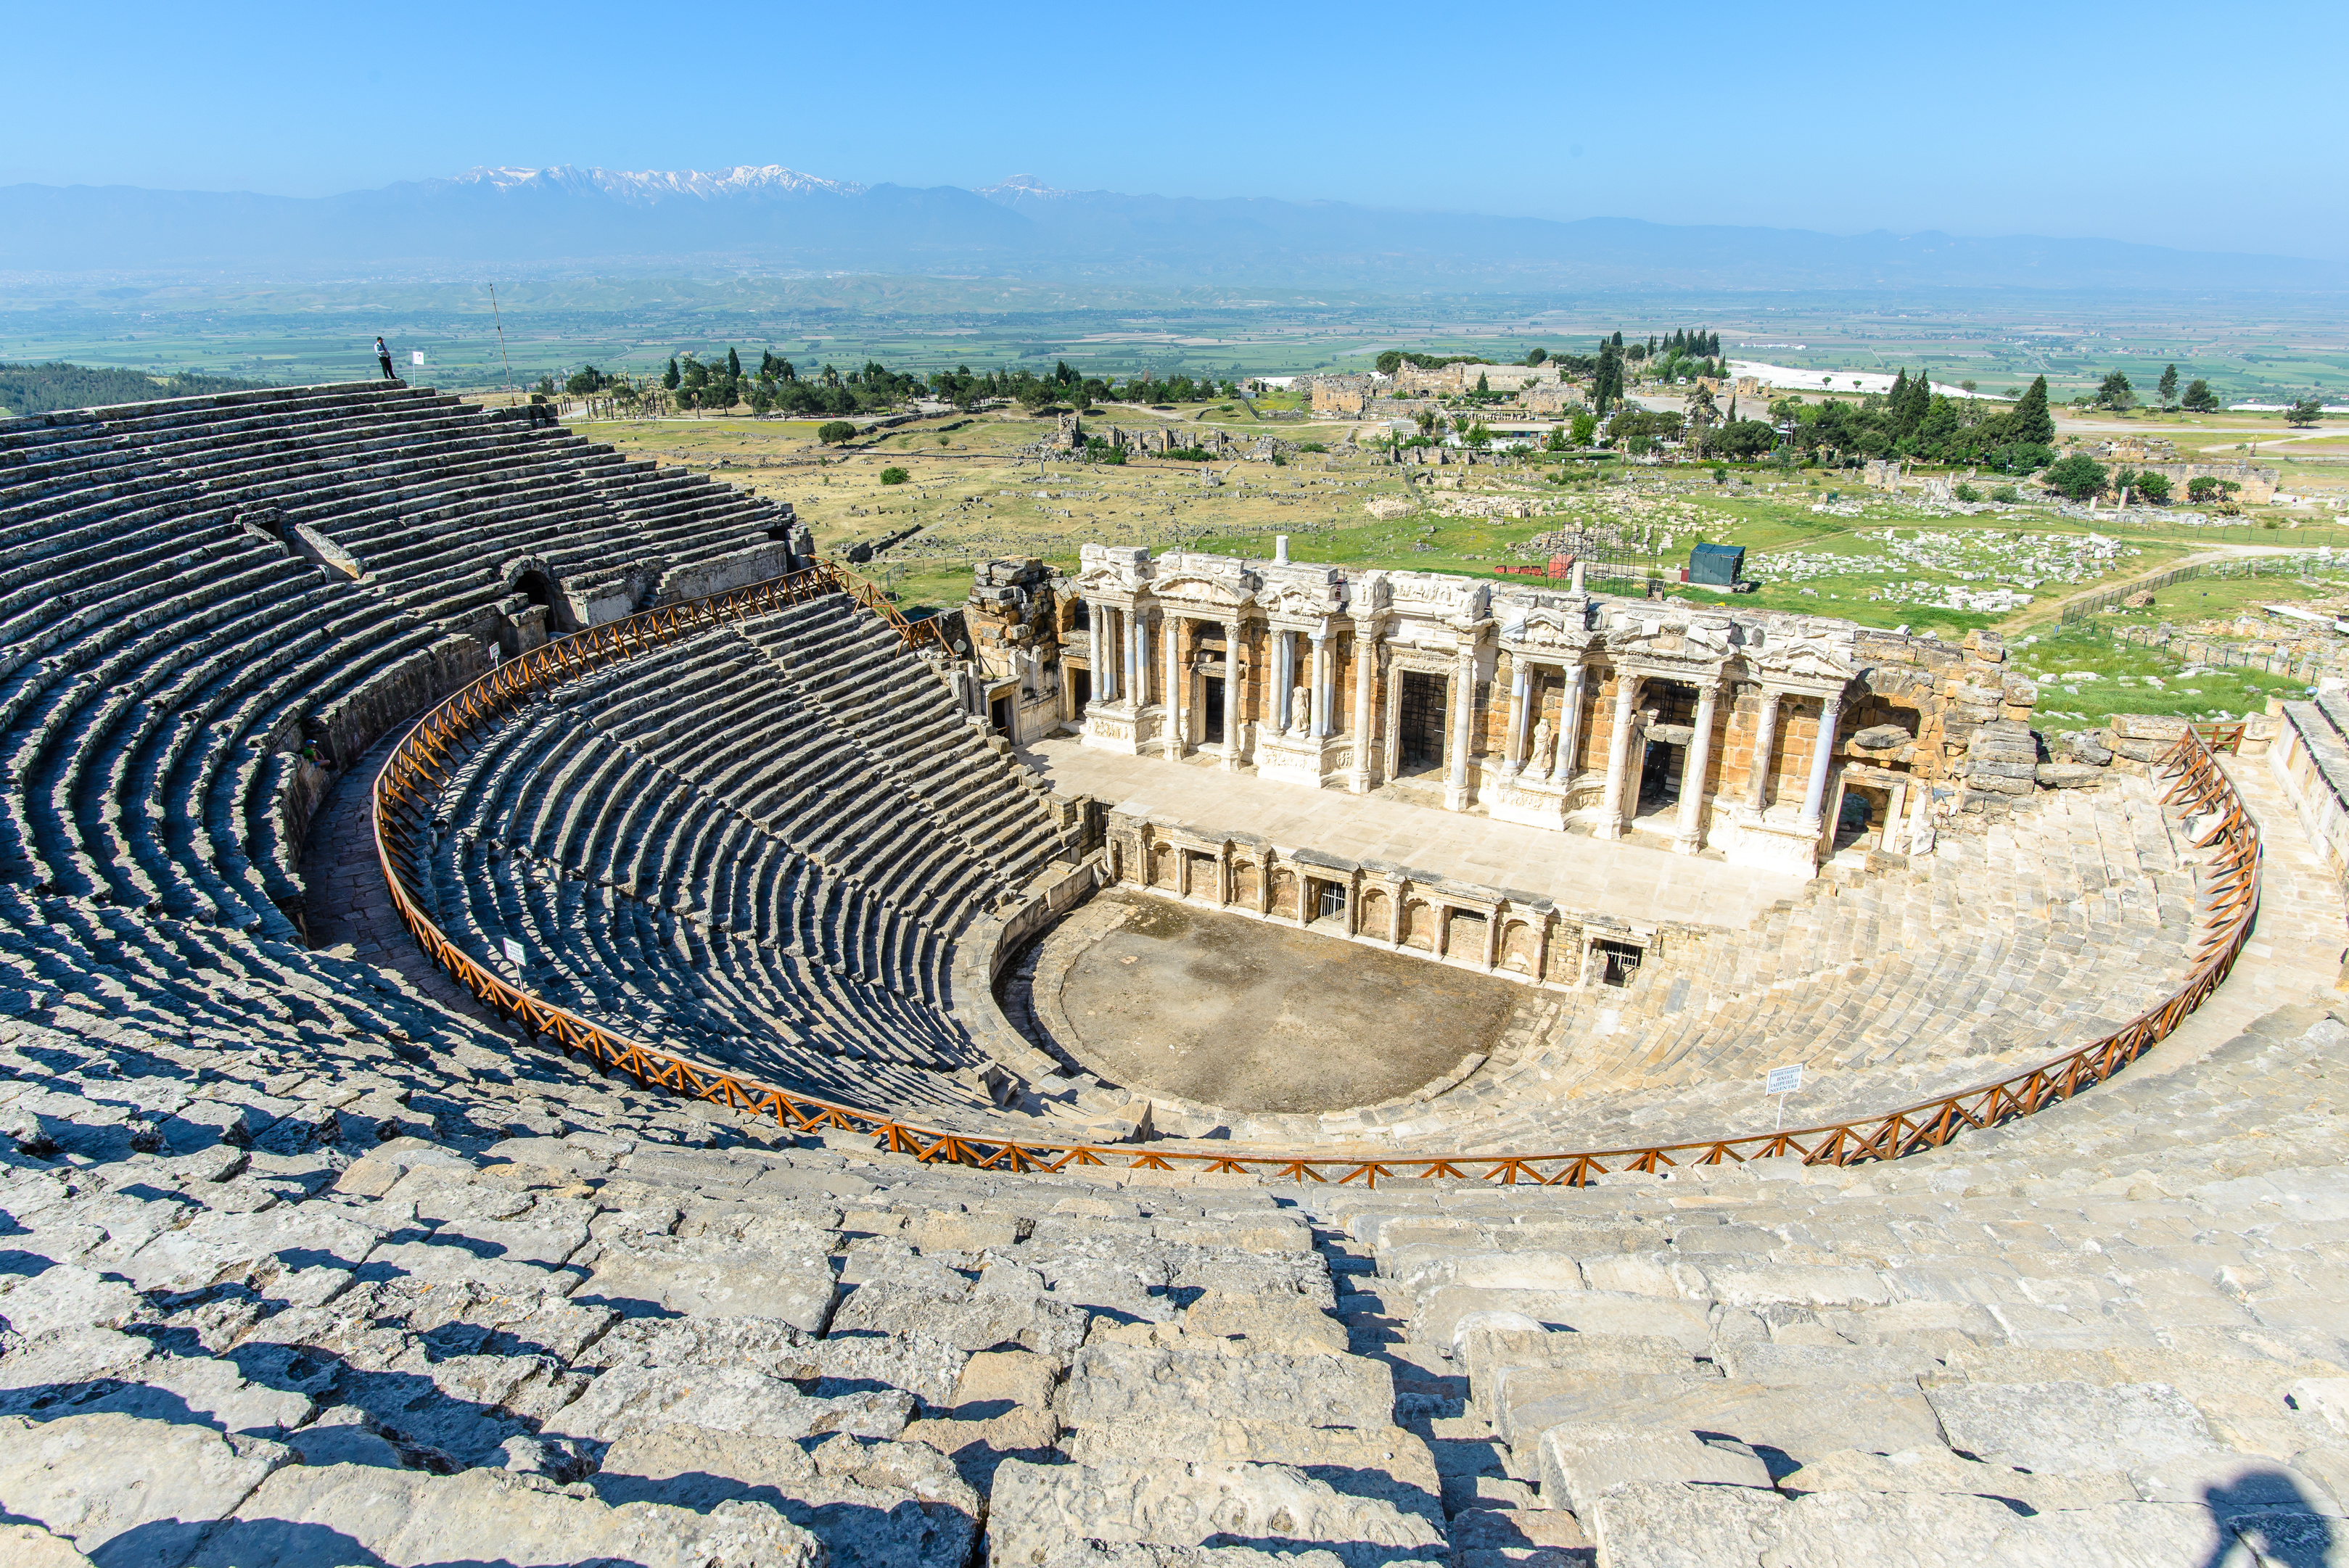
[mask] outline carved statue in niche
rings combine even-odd
[[[1292,688],[1290,733],[1303,735],[1310,732],[1310,690],[1306,685],[1299,685]]]
[[[1549,767],[1552,738],[1551,727],[1545,717],[1537,720],[1532,732],[1531,751],[1526,765],[1527,771],[1537,775],[1546,773]]]

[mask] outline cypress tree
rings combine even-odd
[[[2052,444],[2054,435],[2054,424],[2049,410],[2046,381],[2044,375],[2036,377],[2009,416],[2013,438],[2016,441],[2047,445]]]
[[[741,376],[741,365],[737,350],[730,345],[726,359],[728,378],[739,381]]]
[[[672,392],[678,389],[681,383],[681,374],[678,359],[673,356],[669,360],[661,379],[661,384],[664,388]]]
[[[1619,351],[1623,346],[1623,336],[1619,328],[1612,335],[1612,346]]]

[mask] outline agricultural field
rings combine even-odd
[[[1684,295],[1394,295],[1341,291],[1184,289],[874,275],[678,277],[644,276],[498,279],[494,309],[487,282],[170,283],[113,278],[0,279],[0,361],[51,361],[304,382],[372,376],[371,338],[385,334],[404,372],[423,353],[421,378],[455,390],[503,389],[593,364],[608,372],[653,376],[673,354],[773,351],[801,363],[852,367],[873,358],[897,369],[1046,367],[1064,359],[1085,376],[1237,377],[1366,368],[1381,350],[1400,348],[1517,361],[1533,346],[1589,353],[1600,335],[1620,329],[1630,338],[1701,325],[1721,334],[1726,356],[1832,371],[1924,370],[1936,379],[2003,393],[2044,373],[2059,403],[2093,388],[2109,369],[2123,369],[2147,398],[2165,365],[2209,380],[2225,401],[2349,391],[2349,363],[2334,314],[2319,305],[2202,301],[2192,317],[2124,296],[2095,301],[1954,293],[1922,309],[1912,300],[1837,294]]]

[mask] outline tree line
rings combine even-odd
[[[81,366],[67,362],[0,363],[0,413],[26,416],[64,409],[116,406],[170,398],[269,388],[275,383],[184,372],[165,376],[122,368]]]
[[[2013,405],[2004,407],[1971,397],[1952,397],[1933,392],[1924,374],[1909,379],[1903,366],[1889,394],[1868,396],[1856,403],[1831,399],[1813,404],[1790,397],[1769,405],[1771,417],[1785,428],[1786,443],[1801,452],[1806,462],[1850,467],[1868,459],[1903,458],[1940,463],[1983,464],[2012,473],[2031,472],[2054,461],[2054,424],[2049,408],[2045,377],[2038,377]]]
[[[723,357],[705,360],[689,349],[673,356],[650,385],[585,366],[564,379],[562,389],[574,397],[607,397],[626,410],[653,406],[724,413],[743,407],[754,414],[836,418],[898,407],[917,397],[930,396],[968,411],[992,401],[1011,400],[1033,410],[1064,403],[1084,405],[1111,401],[1169,404],[1237,397],[1237,382],[1180,375],[1162,380],[1147,369],[1120,382],[1081,376],[1063,360],[1044,374],[1024,367],[975,371],[967,366],[924,374],[892,370],[874,359],[846,372],[830,364],[805,372],[791,360],[765,349],[755,370],[745,367],[739,350],[729,346]],[[548,377],[537,390],[552,397],[556,384]]]

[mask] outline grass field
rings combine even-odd
[[[2137,511],[2084,520],[2040,501],[1966,515],[1857,489],[1848,474],[1753,470],[1724,488],[1704,468],[1650,468],[1547,460],[1468,469],[1462,490],[1432,490],[1341,446],[1342,426],[1280,423],[1284,440],[1324,439],[1333,450],[1272,462],[1090,464],[1019,455],[1051,427],[1009,411],[923,419],[844,450],[816,446],[812,423],[697,418],[574,426],[632,453],[683,464],[792,502],[828,553],[905,532],[868,567],[915,614],[960,603],[978,561],[1032,554],[1070,571],[1087,540],[1269,558],[1278,533],[1299,561],[1484,574],[1547,559],[1542,536],[1561,529],[1608,530],[1630,543],[1625,558],[1660,569],[1681,564],[1698,541],[1745,545],[1756,592],[1731,596],[1688,587],[1672,591],[1687,601],[1826,615],[1955,640],[1975,627],[2005,631],[2020,668],[2044,677],[2044,728],[2085,728],[2119,711],[2211,715],[2260,710],[2270,695],[2301,695],[2302,682],[2235,671],[2177,680],[2178,660],[2116,638],[2117,626],[2225,620],[2249,606],[2349,593],[2349,529],[2331,511],[2256,507],[2224,528],[2158,527]],[[2059,624],[2062,601],[2157,573],[2181,561],[2254,548],[2312,551],[2322,544],[2343,552],[2342,575],[2194,579],[2159,591],[2155,607]],[[1089,425],[1208,424],[1250,438],[1267,428],[1242,409],[1205,406],[1169,415],[1117,407]],[[1451,514],[1495,502],[1531,509],[1527,518]],[[1381,520],[1366,510],[1379,497],[1405,500],[1407,513]],[[905,484],[881,483],[887,467],[907,470]]]

